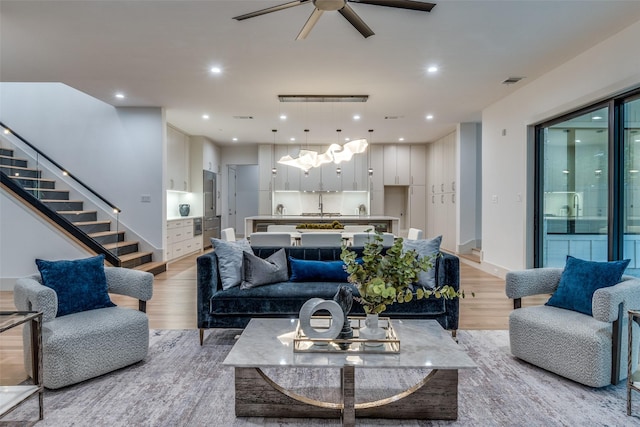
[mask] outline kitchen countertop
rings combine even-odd
[[[332,216],[324,215],[326,216],[296,215],[260,215],[256,216],[246,217],[247,220],[269,220],[273,219],[282,220],[293,220],[298,221],[302,220],[307,222],[317,220],[347,220],[383,220],[387,221],[392,220],[400,220],[396,217],[375,215],[348,215]]]
[[[181,220],[188,219],[201,218],[201,216],[197,215],[191,215],[187,216],[168,217],[167,220],[168,221]]]

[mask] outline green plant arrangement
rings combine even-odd
[[[302,223],[297,225],[295,229],[307,229],[332,230],[330,229],[339,230],[344,230],[344,225],[340,223],[340,222],[336,220],[331,223]]]
[[[346,246],[342,247],[341,258],[345,264],[349,282],[355,285],[360,293],[360,297],[353,296],[354,300],[362,305],[366,314],[381,314],[390,304],[409,302],[414,298],[420,299],[428,298],[432,295],[436,298],[452,299],[464,296],[464,290],[456,291],[451,285],[443,285],[433,289],[418,287],[413,291],[411,285],[417,282],[419,273],[433,268],[436,255],[429,257],[418,257],[414,250],[403,252],[403,238],[396,239],[393,245],[387,249],[386,254],[382,254],[382,240],[381,233],[377,232],[374,238],[365,244],[361,261],[357,259],[357,254]]]

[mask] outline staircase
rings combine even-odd
[[[121,267],[147,271],[156,274],[166,271],[166,262],[153,262],[152,252],[140,252],[138,241],[126,241],[125,232],[120,230],[112,230],[112,222],[108,220],[97,220],[97,210],[84,210],[84,202],[80,200],[70,200],[70,194],[68,190],[60,190],[55,188],[55,180],[41,178],[41,170],[29,168],[27,159],[14,158],[13,150],[0,148],[0,170],[9,176],[25,190],[37,198],[48,207],[69,221],[121,260]]]

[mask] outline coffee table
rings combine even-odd
[[[414,419],[433,419],[456,420],[458,415],[458,369],[473,369],[477,366],[467,354],[435,320],[393,320],[392,324],[400,341],[400,352],[396,354],[338,353],[297,353],[293,351],[293,342],[298,319],[252,319],[222,364],[235,368],[235,416],[260,417],[316,418],[342,418],[343,426],[355,426],[355,417]],[[336,403],[319,401],[297,394],[278,385],[264,372],[263,368],[306,368],[340,369],[342,402]],[[399,394],[378,401],[355,403],[355,369],[421,369],[430,370],[422,381]]]

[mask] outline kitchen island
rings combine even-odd
[[[297,225],[303,223],[313,223],[317,224],[330,223],[337,221],[344,225],[373,225],[377,231],[386,232],[390,232],[397,236],[399,233],[399,218],[387,216],[365,215],[264,215],[260,216],[245,217],[245,231],[248,236],[253,232],[260,232],[267,231],[268,225]]]

